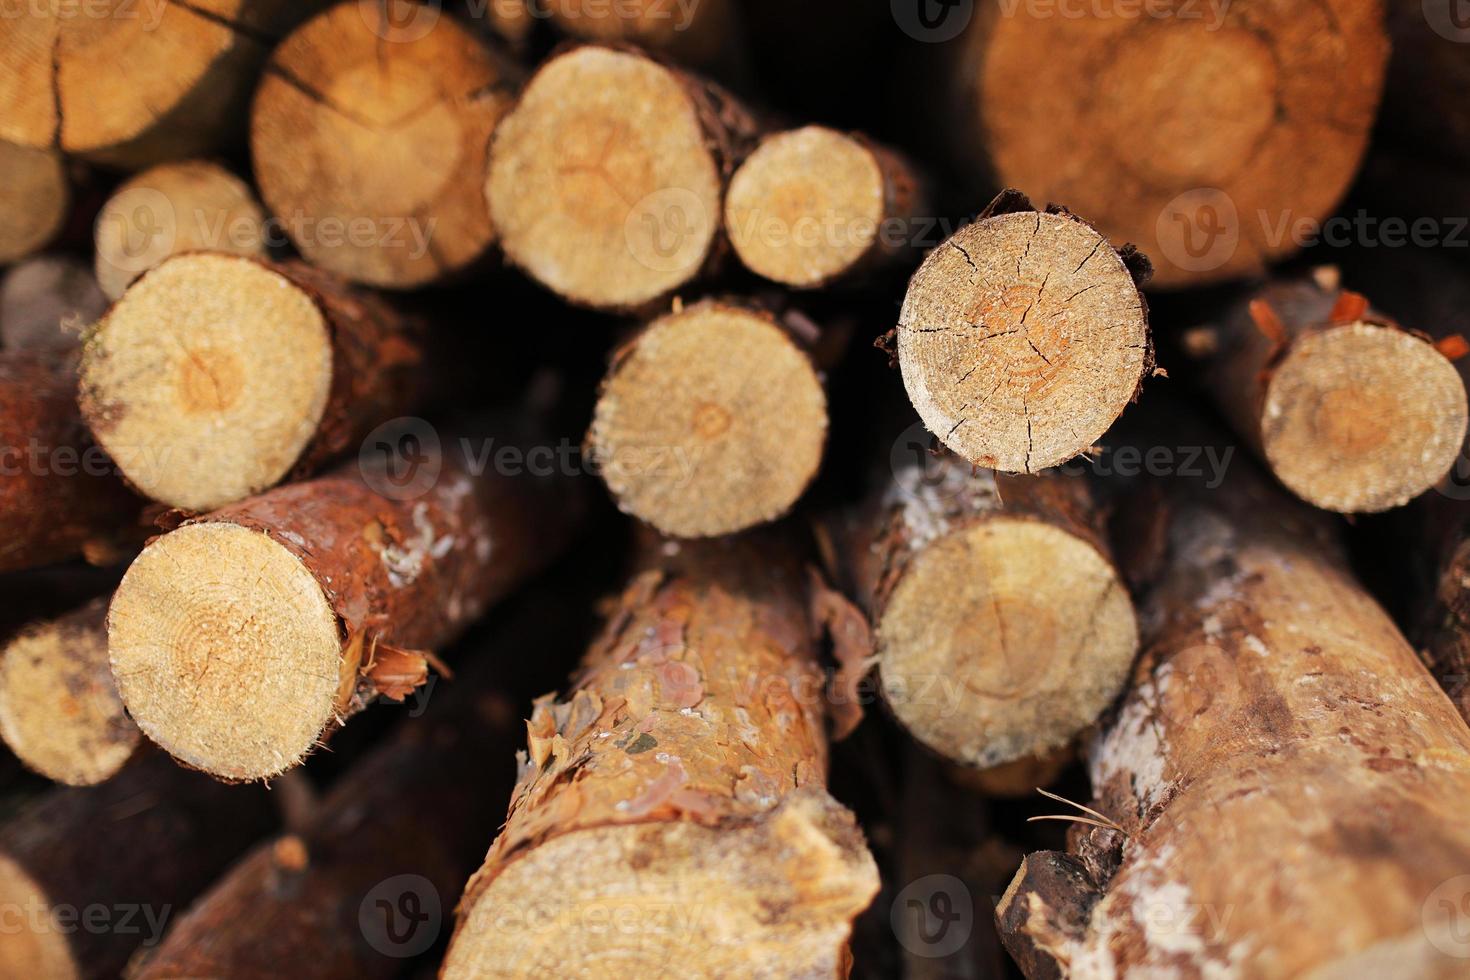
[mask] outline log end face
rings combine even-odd
[[[155,500],[191,511],[208,511],[274,485],[288,473],[315,434],[326,408],[334,374],[332,344],[326,321],[312,297],[278,273],[250,259],[213,253],[194,253],[170,258],[136,282],[101,321],[86,345],[80,370],[80,402],[93,433],[133,485]]]
[[[82,967],[72,953],[66,930],[47,913],[51,900],[39,884],[12,858],[0,854],[0,906],[13,911],[19,921],[0,931],[0,975],[12,977],[41,977],[74,980],[83,976]]]
[[[1099,715],[1122,688],[1139,643],[1133,604],[1114,567],[1090,543],[1050,525],[1025,519],[995,518],[971,524],[928,545],[913,560],[886,604],[877,628],[879,671],[886,699],[901,722],[924,744],[948,757],[973,766],[987,768],[1062,746]]]
[[[0,192],[0,265],[14,262],[41,249],[58,233],[66,217],[70,201],[70,192],[61,156],[47,149],[22,146],[0,141],[0,170],[5,176]]]
[[[1426,341],[1394,327],[1359,321],[1312,334],[1295,344],[1274,373],[1266,391],[1261,420],[1263,449],[1274,473],[1291,491],[1317,507],[1347,513],[1378,512],[1401,505],[1429,489],[1451,469],[1466,436],[1467,397],[1464,383],[1454,366]]]
[[[129,569],[113,598],[108,620],[112,670],[123,702],[142,731],[181,762],[222,778],[245,781],[270,777],[298,764],[333,720],[342,667],[338,620],[321,586],[292,552],[263,533],[228,523],[202,523],[183,527],[150,543]]]

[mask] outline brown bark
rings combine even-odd
[[[295,766],[323,736],[380,695],[399,700],[425,681],[433,649],[451,640],[498,598],[552,560],[570,540],[581,518],[581,484],[564,476],[472,475],[472,462],[455,451],[425,445],[407,475],[366,458],[323,477],[283,487],[203,516],[154,541],[131,566],[112,602],[109,618],[112,663],[123,699],[144,733],[183,762],[225,779],[263,779]]]
[[[69,212],[71,197],[64,162],[60,156],[42,147],[19,146],[0,139],[0,170],[7,176],[0,184],[0,264],[15,262],[41,250],[60,232]]]
[[[193,253],[169,258],[137,280],[99,322],[84,346],[79,400],[92,431],[134,486],[157,501],[186,510],[203,511],[229,504],[288,479],[308,475],[357,446],[374,427],[409,410],[425,382],[418,326],[374,295],[351,289],[334,277],[300,263],[273,264],[244,257],[214,253]]]
[[[1009,947],[1030,976],[1113,977],[1165,971],[1177,977],[1461,976],[1467,949],[1452,917],[1463,895],[1452,876],[1470,864],[1470,835],[1461,816],[1470,802],[1470,730],[1436,686],[1396,627],[1353,578],[1328,524],[1238,463],[1223,486],[1208,491],[1174,479],[1166,491],[1172,521],[1168,553],[1143,606],[1145,652],[1122,704],[1091,750],[1092,808],[1114,827],[1075,827],[1068,854],[1043,853],[1030,856],[996,910]]]
[[[666,549],[663,563],[634,577],[587,657],[568,700],[540,699],[529,725],[529,750],[504,829],[466,890],[443,976],[567,976],[594,969],[603,976],[637,976],[674,971],[686,976],[842,976],[851,922],[877,891],[876,871],[852,817],[824,792],[826,751],[820,707],[821,675],[816,665],[800,567],[779,539],[727,539]]]
[[[141,945],[156,943],[169,920],[257,837],[269,829],[272,813],[263,789],[229,787],[180,769],[161,755],[144,761],[100,787],[55,789],[0,827],[0,898],[7,913],[6,930],[0,937],[0,968],[6,976],[60,978],[115,978],[130,954]]]
[[[78,345],[82,331],[104,313],[107,302],[90,269],[81,261],[64,254],[38,256],[13,266],[0,280],[0,350],[67,350]]]

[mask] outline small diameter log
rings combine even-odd
[[[1040,6],[1004,9],[989,5],[975,16],[960,41],[950,90],[955,108],[948,129],[960,136],[963,164],[989,173],[995,185],[1022,187],[1040,200],[1069,202],[1116,242],[1134,242],[1156,261],[1155,286],[1174,288],[1250,275],[1296,250],[1299,237],[1282,231],[1294,222],[1323,220],[1333,212],[1355,174],[1369,138],[1383,85],[1388,49],[1381,0],[1329,0],[1306,9],[1260,0],[1242,0],[1205,11],[1168,10],[1168,16],[1108,16],[1107,10],[1066,17]]]
[[[1104,537],[1103,519],[1084,478],[1051,473],[1038,477],[996,476],[946,453],[898,468],[891,484],[838,527],[837,554],[866,609],[872,627],[873,659],[887,703],[897,719],[918,741],[951,760],[986,769],[1062,747],[1096,719],[1121,690],[1139,645],[1134,610]]]
[[[565,477],[472,476],[469,460],[424,446],[408,483],[397,482],[400,472],[363,461],[309,482],[288,485],[219,510],[154,540],[130,567],[113,598],[108,620],[112,666],[124,704],[145,734],[182,762],[227,780],[265,779],[293,767],[331,730],[379,696],[401,699],[425,681],[433,649],[447,643],[505,593],[552,560],[569,541],[580,517],[580,485]]]
[[[529,726],[529,751],[504,830],[466,889],[443,977],[534,977],[591,975],[618,977],[845,976],[851,923],[878,890],[877,870],[852,816],[825,792],[826,745],[820,712],[821,675],[815,661],[801,570],[777,540],[733,539],[680,546],[665,566],[639,574],[619,601],[567,701],[539,700]]]
[[[978,466],[1031,474],[1062,463],[1088,448],[1109,428],[1135,396],[1153,364],[1146,305],[1138,285],[1148,274],[1148,261],[1128,245],[1120,253],[1093,227],[1060,207],[1036,212],[1023,195],[1010,190],[997,197],[978,219],[931,252],[909,283],[896,332],[896,352],[909,398],[927,427],[947,446]]]
[[[844,134],[818,125],[769,135],[734,173],[725,201],[725,224],[735,253],[745,266],[759,275],[795,288],[819,288],[839,279],[850,278],[899,259],[910,252],[915,219],[924,209],[922,188],[912,166],[899,155],[856,134]]]
[[[126,713],[110,670],[106,628],[107,599],[99,598],[60,618],[28,626],[0,649],[0,736],[27,767],[54,781],[77,786],[96,785],[114,776],[142,745],[142,735]]]
[[[756,129],[752,118],[728,94],[709,83],[629,50],[584,45],[548,59],[530,80],[518,103],[496,130],[485,188],[493,221],[508,259],[544,286],[571,302],[602,309],[635,310],[645,308],[690,282],[710,265],[720,251],[721,201],[726,180],[748,150]]]
[[[0,349],[67,350],[78,345],[82,332],[106,310],[108,300],[99,287],[89,266],[80,259],[58,254],[37,256],[15,265],[0,278]]]
[[[415,399],[420,352],[415,334],[390,306],[373,296],[349,290],[336,279],[298,263],[275,265],[243,257],[212,253],[194,253],[169,258],[137,280],[101,320],[86,342],[81,366],[80,403],[92,431],[136,488],[155,500],[190,511],[206,511],[262,491],[291,476],[303,475],[351,449],[375,426],[404,412]]]
[[[1314,506],[1347,513],[1376,512],[1399,506],[1432,487],[1452,466],[1467,433],[1467,389],[1455,366],[1423,335],[1411,332],[1370,309],[1362,296],[1340,289],[1334,269],[1322,268],[1314,278],[1274,283],[1228,313],[1217,328],[1207,381],[1221,410],[1243,438],[1254,445],[1283,485]]]
[[[75,357],[62,351],[0,351],[0,571],[12,571],[63,560],[102,547],[136,519],[143,505],[118,478],[115,466],[94,442],[77,408]]]
[[[40,250],[58,234],[66,220],[72,200],[64,163],[60,156],[43,147],[20,146],[0,139],[0,172],[6,176],[0,183],[0,264],[15,262]],[[0,93],[5,89],[0,81]]]
[[[1387,615],[1355,580],[1326,522],[1237,464],[1224,485],[1210,490],[1169,481],[1170,547],[1142,610],[1146,653],[1135,670],[1128,693],[1090,752],[1096,822],[1074,829],[1069,852],[1029,855],[997,908],[1002,934],[1027,976],[1246,976],[1264,978],[1383,976],[1427,978],[1463,977],[1467,947],[1457,914],[1463,893],[1454,876],[1470,866],[1470,732]]]
[[[769,314],[734,302],[705,301],[654,320],[616,355],[598,400],[586,442],[620,508],[668,534],[685,538],[729,534],[780,517],[790,509],[817,474],[829,424],[826,399],[817,367],[792,335]]]
[[[123,183],[104,204],[95,222],[94,236],[96,280],[110,299],[118,299],[137,276],[174,254],[204,249],[225,253],[265,257],[265,215],[246,182],[224,168],[208,161],[193,160],[160,164]]]
[[[6,928],[0,932],[0,973],[9,977],[66,978],[115,978],[135,948],[157,943],[170,919],[272,824],[268,795],[258,788],[228,787],[181,769],[160,755],[139,763],[100,787],[55,789],[0,827],[0,908],[7,910]]]
[[[725,79],[739,78],[748,71],[742,40],[741,19],[738,0],[635,0],[615,5],[592,0],[550,0],[543,8],[557,28],[569,35],[587,41],[631,44],[666,56],[676,62]]]
[[[432,7],[428,12],[405,0],[388,0],[383,4],[338,4],[297,29],[275,50],[253,104],[250,147],[261,194],[302,254],[312,263],[351,280],[393,289],[421,286],[460,271],[482,255],[493,241],[493,229],[482,193],[487,148],[492,130],[509,106],[516,73],[474,33]]]

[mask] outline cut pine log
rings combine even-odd
[[[1004,938],[1028,976],[1248,975],[1262,979],[1375,975],[1442,979],[1463,976],[1467,947],[1458,913],[1464,892],[1454,874],[1470,865],[1470,830],[1461,816],[1470,805],[1470,731],[1392,622],[1353,577],[1324,517],[1288,499],[1241,461],[1220,487],[1206,488],[1175,477],[1164,491],[1171,523],[1167,551],[1142,608],[1145,650],[1123,701],[1091,750],[1092,815],[1073,832],[1068,852],[1029,855],[996,909]]]
[[[585,45],[552,57],[533,75],[518,103],[495,131],[485,189],[491,214],[508,260],[564,299],[589,307],[628,311],[645,309],[695,279],[722,251],[721,204],[725,183],[753,142],[756,123],[724,90],[630,50]]]
[[[799,340],[768,313],[735,302],[705,301],[654,320],[616,354],[598,400],[586,443],[601,475],[622,509],[675,537],[703,537],[731,533],[779,518],[791,508],[817,474],[827,434],[827,404],[818,370]]]
[[[81,260],[60,253],[35,256],[12,267],[0,279],[0,349],[11,350],[29,349],[61,351],[76,347],[84,330],[106,310],[108,300],[99,287],[90,268]]]
[[[878,890],[877,870],[851,815],[825,792],[826,743],[821,714],[821,675],[815,661],[800,567],[778,541],[745,538],[672,546],[662,564],[635,577],[587,657],[571,697],[539,700],[529,726],[529,750],[504,830],[466,889],[443,975],[450,980],[492,972],[501,977],[680,975],[690,977],[844,975],[852,921]]]
[[[418,391],[421,354],[413,325],[376,297],[349,289],[337,279],[299,263],[274,265],[245,257],[206,252],[171,257],[137,280],[88,335],[81,366],[80,403],[96,440],[113,455],[130,483],[153,500],[190,511],[212,510],[266,489],[291,476],[304,475],[355,447],[372,428],[407,411]]]
[[[873,660],[886,701],[898,721],[920,742],[953,761],[987,769],[1062,747],[1099,716],[1121,690],[1139,645],[1134,610],[1105,538],[1102,515],[1085,478],[1052,473],[1037,477],[994,475],[944,453],[901,466],[891,483],[836,526],[832,539],[846,580],[861,599],[871,622]]]
[[[1148,275],[1149,261],[1130,246],[1117,252],[1094,227],[1057,206],[1038,212],[1022,194],[1006,190],[978,218],[929,254],[909,284],[896,331],[896,354],[909,397],[928,429],[950,448],[978,466],[1031,474],[1065,462],[1091,446],[1116,420],[1154,367],[1146,304],[1138,286]]]
[[[432,7],[427,13],[408,0],[385,0],[381,3],[338,4],[297,29],[275,50],[253,104],[250,147],[261,194],[298,249],[311,262],[347,279],[387,288],[419,287],[458,272],[483,255],[494,238],[483,195],[485,156],[491,132],[509,106],[517,72],[474,33]]]
[[[247,183],[226,169],[209,161],[193,160],[162,164],[138,174],[118,187],[99,211],[94,230],[96,280],[110,299],[118,299],[135,278],[174,254],[198,250],[264,257],[266,250],[265,216]]]
[[[0,139],[0,170],[6,177],[0,184],[0,264],[15,262],[40,250],[56,236],[67,219],[71,196],[64,163],[58,155],[43,147],[20,146]]]
[[[139,763],[100,787],[55,789],[0,827],[0,902],[7,911],[7,926],[0,934],[0,972],[9,977],[64,978],[116,978],[134,949],[158,942],[169,919],[271,825],[271,810],[266,792],[256,787],[226,787],[197,774],[184,771],[160,755]]]
[[[796,288],[817,288],[873,270],[910,254],[918,226],[914,219],[926,209],[921,183],[912,165],[896,153],[857,134],[846,134],[820,126],[810,126],[767,136],[733,174],[725,201],[725,224],[735,253],[746,267],[765,278]]]
[[[1312,278],[1274,283],[1224,315],[1216,330],[1206,379],[1220,408],[1242,438],[1251,443],[1286,487],[1316,507],[1348,513],[1375,512],[1397,507],[1431,488],[1452,467],[1468,431],[1466,386],[1452,362],[1424,335],[1411,332],[1370,309],[1362,296],[1340,289],[1336,270],[1324,266]]]
[[[147,736],[183,763],[228,780],[263,779],[295,767],[336,725],[380,696],[401,699],[425,682],[433,649],[450,641],[497,599],[552,560],[570,540],[581,515],[581,484],[562,475],[540,478],[473,472],[472,461],[455,451],[419,446],[420,458],[395,461],[392,468],[362,461],[311,481],[288,485],[204,516],[154,540],[131,566],[115,594],[109,613],[109,642],[114,675],[127,710]],[[413,481],[399,483],[399,463],[413,467]]]
[[[107,600],[101,597],[62,617],[27,627],[0,649],[0,737],[28,768],[54,781],[75,786],[95,785],[112,777],[135,755],[142,743],[142,735],[126,714],[109,666],[106,627]]]
[[[1307,8],[1262,0],[1243,0],[1206,11],[1171,10],[1164,16],[1118,16],[1095,6],[1064,17],[1041,5],[1009,10],[986,4],[959,40],[949,94],[954,101],[949,130],[960,135],[963,165],[988,171],[996,186],[1019,186],[1040,200],[1069,202],[1115,242],[1134,242],[1156,261],[1156,286],[1177,287],[1250,275],[1298,248],[1294,236],[1281,230],[1300,220],[1320,221],[1332,213],[1353,178],[1367,143],[1382,90],[1388,51],[1381,0],[1332,0]]]

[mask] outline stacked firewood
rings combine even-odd
[[[201,3],[102,2],[19,6],[0,22],[0,740],[0,975],[22,977],[1010,977],[1457,977],[1470,970],[1470,580],[1470,275],[1455,248],[1470,243],[1470,110],[1470,35],[1450,11],[1409,0],[1127,4],[673,0],[223,0]]]

